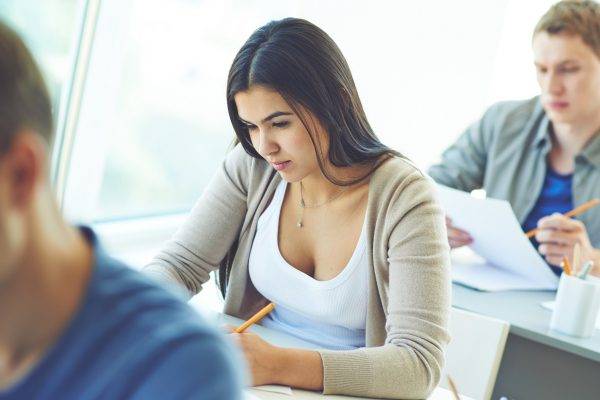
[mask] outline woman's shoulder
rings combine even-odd
[[[409,158],[395,156],[390,158],[380,165],[373,174],[370,181],[370,190],[371,202],[378,205],[394,203],[409,208],[414,206],[415,202],[432,201],[435,196],[435,185],[432,180],[425,175]]]
[[[372,185],[379,190],[395,190],[400,186],[406,185],[414,181],[419,181],[423,180],[428,181],[425,174],[409,159],[403,156],[393,156],[384,161],[373,173],[371,177],[371,185]]]
[[[394,157],[385,162],[374,174],[370,183],[369,198],[367,209],[367,214],[372,222],[375,236],[384,241],[394,236],[397,242],[399,236],[405,235],[409,231],[422,233],[436,238],[442,243],[447,243],[444,228],[443,210],[437,198],[437,191],[434,181],[426,175],[408,159],[400,157]]]

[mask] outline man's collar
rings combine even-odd
[[[551,131],[551,123],[542,106],[540,101],[536,104],[535,113],[536,117],[541,118],[541,120],[534,138],[534,146],[541,146],[547,143],[551,143],[551,139],[550,135]],[[600,169],[600,128],[589,141],[580,154],[582,156],[591,164]]]
[[[588,162],[594,165],[595,167],[600,168],[600,130],[599,128],[584,148],[581,153],[582,156],[586,158]]]

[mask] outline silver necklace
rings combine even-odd
[[[303,195],[303,186],[300,180],[300,207],[298,220],[296,225],[299,229],[303,227],[303,214],[305,209],[317,208],[332,202],[342,196],[346,191],[347,187],[340,190],[340,192],[323,202],[315,204],[306,204]]]

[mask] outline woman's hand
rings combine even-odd
[[[278,373],[281,372],[280,362],[282,349],[266,342],[256,334],[248,332],[239,334],[233,332],[231,336],[241,350],[243,351],[247,364],[252,376],[252,385],[255,386],[269,384],[278,384]]]
[[[464,246],[470,244],[474,241],[473,240],[469,233],[465,231],[458,228],[452,224],[452,220],[448,217],[446,217],[446,224],[448,235],[448,239],[450,246],[452,249]]]
[[[571,260],[573,259],[573,250],[576,243],[580,244],[581,252],[581,263],[591,260],[594,261],[594,270],[597,274],[600,261],[600,251],[592,246],[589,239],[585,225],[580,221],[569,218],[561,214],[554,214],[543,218],[538,221],[538,231],[535,237],[540,244],[538,248],[539,253],[543,255],[547,262],[556,266],[560,266],[564,256]],[[572,267],[579,269],[581,265]]]
[[[253,333],[232,333],[231,336],[243,352],[248,366],[252,375],[252,386],[271,384],[277,384],[311,390],[323,390],[323,367],[320,354],[315,351],[301,349],[283,348],[271,345]]]

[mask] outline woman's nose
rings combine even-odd
[[[275,153],[279,147],[276,142],[272,138],[270,134],[264,131],[259,132],[258,148],[257,150],[259,154],[264,155],[269,155]]]

